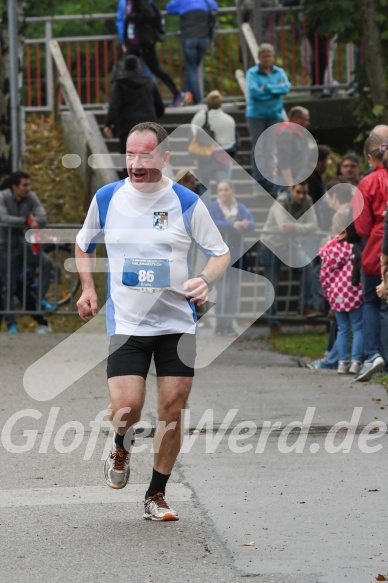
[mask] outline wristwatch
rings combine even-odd
[[[208,286],[209,292],[212,291],[214,284],[214,282],[207,276],[203,274],[200,274],[196,277],[202,278]]]

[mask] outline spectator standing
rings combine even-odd
[[[197,104],[202,102],[202,96],[201,85],[199,79],[199,70],[205,54],[208,49],[213,37],[215,24],[215,13],[218,9],[218,3],[214,0],[171,0],[166,6],[167,13],[179,15],[180,28],[186,78],[185,85],[185,91],[191,93],[192,97],[192,103]]]
[[[138,58],[134,55],[130,55],[125,58],[123,76],[119,77],[115,83],[111,93],[108,112],[103,135],[107,138],[112,138],[114,133],[118,135],[120,144],[120,153],[125,154],[126,150],[126,141],[128,134],[132,127],[138,123],[149,121],[155,121],[163,115],[164,111],[164,105],[158,90],[154,82],[147,76],[142,73],[140,62]]]
[[[275,334],[281,332],[277,318],[277,294],[279,285],[282,262],[278,255],[291,254],[294,263],[299,262],[298,258],[306,257],[303,248],[303,243],[308,235],[317,231],[318,227],[317,220],[312,201],[308,194],[308,186],[306,181],[302,181],[291,187],[290,192],[282,192],[272,206],[269,212],[261,237],[261,243],[260,256],[264,271],[264,275],[272,284],[275,294],[274,302],[268,312],[268,323],[271,333]],[[297,269],[300,277],[299,307],[304,315],[312,317],[319,315],[312,307],[311,286],[311,269],[309,264],[304,267]],[[288,211],[297,222],[293,222],[286,217],[284,210]],[[269,288],[266,288],[266,294],[269,295]],[[307,215],[305,212],[312,209]]]
[[[284,70],[275,65],[275,53],[271,44],[261,44],[258,50],[259,64],[248,69],[246,76],[247,97],[246,118],[252,144],[251,158],[252,162],[252,176],[258,183],[270,193],[274,193],[274,185],[268,178],[274,175],[274,157],[275,141],[269,139],[258,140],[264,131],[271,126],[283,121],[283,96],[289,92],[291,85]],[[260,171],[257,165],[256,159],[260,160]]]
[[[306,172],[310,160],[309,143],[303,128],[308,128],[310,124],[310,115],[308,110],[301,106],[295,106],[288,112],[289,121],[284,121],[276,131],[276,145],[278,165],[277,172],[277,180],[278,188],[288,187],[296,183],[297,178],[304,172],[307,176],[312,172]]]
[[[381,284],[381,266],[380,259],[384,228],[384,220],[388,199],[388,126],[379,126],[371,132],[364,145],[364,155],[374,170],[362,179],[358,185],[358,190],[362,193],[363,205],[361,213],[355,219],[355,226],[359,236],[367,239],[361,258],[364,305],[363,315],[364,343],[366,360],[362,369],[356,377],[356,381],[367,381],[388,362],[388,304],[377,295],[376,288]],[[358,210],[358,201],[355,197],[353,204],[354,210]]]
[[[330,219],[330,229],[334,234],[338,234],[338,224],[342,217],[350,212],[353,195],[353,190],[351,185],[344,179],[340,177],[335,177],[326,182],[326,190],[325,201],[321,200],[322,204],[318,205],[318,211],[323,209],[321,216],[325,221],[325,225]],[[338,367],[338,352],[336,344],[337,330],[336,320],[329,316],[329,338],[325,358],[314,361],[307,366],[313,369],[334,369]],[[347,231],[347,241],[353,245],[353,285],[358,285],[360,281],[360,259],[361,255],[359,238],[355,233],[353,224]],[[323,304],[317,306],[325,313],[329,312],[330,306],[326,299],[322,299]],[[319,255],[317,256],[319,268],[318,274],[320,271],[321,259]],[[314,260],[313,271],[317,268]],[[323,201],[327,206],[323,208]],[[325,231],[329,229],[320,227]],[[353,232],[350,234],[349,229]]]
[[[2,274],[3,282],[2,304],[4,309],[14,310],[14,296],[17,295],[21,304],[23,304],[23,288],[20,284],[19,277],[27,277],[27,273],[22,271],[25,266],[30,267],[34,270],[39,269],[39,282],[38,297],[34,296],[27,281],[25,304],[27,310],[37,310],[37,300],[41,299],[41,304],[39,308],[45,311],[53,311],[58,307],[48,302],[45,297],[50,284],[50,276],[52,265],[49,256],[41,250],[33,250],[31,246],[27,244],[27,252],[26,265],[24,261],[25,232],[29,229],[35,229],[44,227],[46,223],[46,213],[36,194],[31,191],[30,175],[23,171],[15,171],[8,180],[9,187],[0,192],[0,222],[7,226],[0,228],[0,274]],[[35,332],[43,334],[51,331],[48,321],[41,315],[32,316],[38,324]],[[14,314],[10,313],[5,318],[9,333],[18,333],[18,327]]]
[[[243,237],[248,231],[254,229],[256,225],[254,217],[246,206],[237,202],[235,189],[231,181],[225,180],[218,183],[217,190],[217,200],[211,203],[208,208],[210,214],[221,233],[230,250],[232,258],[241,256]],[[215,335],[238,336],[233,326],[233,321],[238,310],[238,306],[241,271],[244,267],[243,257],[233,265],[233,269],[229,269],[216,283],[217,296],[215,308],[216,318]]]
[[[173,80],[166,72],[161,69],[156,52],[156,44],[162,37],[160,12],[153,0],[119,0],[116,15],[116,27],[121,41],[126,47],[127,53],[137,56],[142,58],[153,75],[158,78],[166,85],[173,95],[172,106],[179,106],[184,102],[185,94],[177,88]]]
[[[338,165],[338,170],[337,174],[342,177],[348,182],[354,186],[357,186],[360,180],[360,166],[358,157],[355,153],[349,152],[343,157]]]
[[[362,286],[360,281],[354,286],[353,279],[353,267],[354,261],[353,242],[357,237],[353,223],[345,227],[349,221],[349,215],[352,211],[350,207],[344,210],[337,212],[333,220],[333,226],[336,232],[343,230],[320,249],[319,254],[321,261],[320,278],[325,297],[328,301],[337,323],[337,330],[336,347],[338,362],[337,373],[342,374],[358,374],[362,368],[363,354],[362,298]],[[352,335],[351,362],[349,362],[349,347],[350,331]]]
[[[315,205],[319,200],[316,210],[319,228],[323,231],[330,231],[333,214],[330,209],[325,195],[327,190],[327,186],[324,181],[323,176],[327,168],[331,161],[330,158],[331,152],[329,148],[325,146],[318,146],[318,159],[315,168],[312,173],[307,179],[309,189],[309,193]]]
[[[198,158],[198,165],[197,172],[199,181],[207,187],[212,179],[217,182],[230,179],[232,170],[232,158],[237,154],[239,139],[234,118],[222,110],[222,96],[220,92],[216,90],[209,93],[206,99],[207,109],[202,109],[195,114],[191,121],[193,135],[195,135],[197,130],[196,126],[204,127],[206,122],[206,116],[209,127],[214,133],[214,138],[218,145],[211,156],[202,156]],[[202,199],[207,205],[210,201],[210,189],[207,193],[203,194]]]

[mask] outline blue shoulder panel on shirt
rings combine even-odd
[[[125,184],[125,179],[117,182],[111,183],[103,187],[97,191],[96,196],[99,212],[100,226],[102,230],[105,228],[106,217],[110,202],[115,192]]]
[[[186,230],[190,237],[192,237],[191,230],[191,221],[194,210],[197,203],[199,199],[198,195],[197,195],[187,188],[179,184],[175,183],[173,185],[173,189],[176,194],[177,195],[181,205],[183,219]]]

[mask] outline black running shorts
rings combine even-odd
[[[167,334],[156,336],[139,336],[113,335],[110,340],[107,368],[107,378],[118,376],[135,375],[141,376],[146,379],[153,354],[157,376],[193,377],[196,352],[196,334]],[[178,343],[182,336],[185,336],[180,345],[178,355]],[[179,356],[183,356],[183,362]]]

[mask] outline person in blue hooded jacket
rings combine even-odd
[[[252,142],[252,176],[259,184],[269,192],[274,194],[274,186],[269,179],[273,175],[274,167],[274,159],[275,139],[264,139],[257,143],[260,137],[267,128],[284,120],[283,107],[283,96],[289,92],[291,85],[284,70],[275,65],[275,54],[272,45],[266,43],[259,46],[258,53],[259,64],[252,67],[246,73],[247,100],[246,113],[247,123]],[[256,159],[259,163],[259,169],[256,163]]]
[[[179,21],[186,76],[185,83],[185,91],[192,93],[192,101],[194,104],[201,103],[202,99],[202,95],[198,75],[200,65],[212,39],[215,23],[215,13],[218,9],[218,3],[214,0],[171,0],[166,6],[167,13],[179,15]]]

